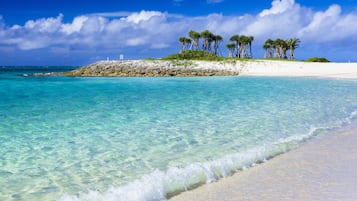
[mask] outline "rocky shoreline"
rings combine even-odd
[[[258,60],[239,60],[211,61],[179,60],[131,60],[127,61],[100,61],[68,72],[54,73],[40,73],[27,76],[64,76],[87,77],[149,77],[188,76],[235,76],[239,75],[244,76],[277,76],[300,77],[318,77],[341,78],[357,78],[357,63],[318,63],[295,61],[280,61]]]
[[[132,60],[128,61],[101,61],[76,69],[72,71],[59,74],[52,74],[54,75],[77,76],[85,76],[89,77],[94,76],[119,77],[156,77],[179,76],[230,76],[239,75],[242,67],[242,62],[234,61],[224,61],[220,62],[216,61],[198,61],[184,60],[180,61],[174,60],[170,61],[160,60]]]

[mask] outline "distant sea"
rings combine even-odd
[[[69,70],[73,67],[0,67],[0,200],[24,200],[28,201],[49,200],[94,200],[159,201],[183,191],[226,177],[295,147],[317,135],[322,135],[328,131],[351,123],[357,117],[357,81],[313,78],[255,77],[200,77],[134,78],[74,77],[31,77],[31,73]]]

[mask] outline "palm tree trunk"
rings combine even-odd
[[[250,43],[249,47],[250,51],[250,56],[249,54],[250,58],[253,58],[252,49],[252,45]]]
[[[242,45],[241,52],[241,56],[239,57],[244,58],[246,57],[246,45],[244,45],[246,44]]]
[[[293,49],[294,48],[290,47],[290,58],[289,56],[290,60],[293,60]]]
[[[214,53],[217,57],[218,47],[218,41],[215,40],[214,43]]]
[[[197,50],[198,46],[198,40],[196,38],[194,41],[194,50]]]
[[[234,57],[233,56],[234,49],[230,49],[229,52],[229,53],[228,57],[230,58]]]

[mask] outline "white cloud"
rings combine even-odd
[[[84,35],[94,36],[94,35],[102,33],[105,29],[107,24],[107,19],[102,17],[89,17],[86,21],[82,26],[81,29],[81,33],[86,34]]]
[[[88,19],[88,17],[86,16],[77,16],[79,17],[75,17],[72,23],[68,24],[63,24],[62,26],[62,30],[64,33],[70,35],[68,34],[76,33],[80,32],[84,24]]]
[[[303,8],[298,4],[294,3],[294,0],[284,0],[280,1],[276,0],[272,2],[272,8],[264,10],[260,13],[247,25],[243,31],[243,33],[252,35],[263,38],[268,36],[273,38],[296,37],[296,33],[303,27],[304,27],[306,23],[310,21],[311,15],[311,11],[307,9]]]
[[[139,13],[133,13],[127,17],[126,16],[126,21],[129,22],[131,22],[137,24],[144,21],[149,21],[151,18],[156,17],[160,17],[164,15],[163,13],[156,11],[142,11]]]
[[[265,17],[263,16],[278,14],[286,12],[288,10],[294,6],[295,2],[295,0],[273,0],[272,5],[273,6],[269,9],[266,9],[262,11],[259,15],[261,17]]]
[[[33,30],[37,32],[46,33],[54,33],[58,31],[61,28],[62,24],[63,15],[61,13],[58,17],[54,18],[44,18],[36,20],[28,20],[24,26],[25,29],[29,30]]]
[[[315,13],[312,19],[309,24],[298,32],[298,36],[307,40],[314,43],[321,42],[319,43],[326,42],[332,42],[336,41],[337,42],[347,40],[353,40],[357,41],[355,37],[357,33],[357,27],[355,24],[357,20],[357,13],[351,13],[346,15],[342,15],[341,7],[338,5],[332,5],[325,11]]]
[[[337,47],[343,47],[347,41],[355,40],[355,43],[347,43],[357,48],[357,27],[355,23],[357,19],[357,10],[349,13],[343,13],[339,5],[332,5],[325,11],[314,11],[298,4],[293,0],[274,0],[271,7],[262,11],[256,15],[247,14],[245,15],[229,16],[213,13],[206,16],[190,17],[155,11],[99,13],[78,16],[68,23],[63,22],[63,17],[62,13],[56,17],[29,20],[23,25],[7,26],[0,15],[0,45],[15,47],[24,50],[44,48],[52,48],[52,52],[70,51],[74,49],[85,50],[89,48],[98,49],[111,49],[131,47],[140,47],[140,49],[162,49],[167,48],[178,49],[179,45],[177,40],[179,36],[187,35],[188,31],[192,29],[199,31],[208,29],[215,33],[223,36],[226,43],[233,34],[243,34],[255,36],[255,44],[260,47],[264,39],[281,37],[285,38],[294,37],[300,37],[302,44],[333,44]]]

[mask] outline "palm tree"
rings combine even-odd
[[[285,41],[279,38],[275,40],[274,39],[273,46],[275,49],[275,58],[282,58],[282,47],[285,42]]]
[[[281,49],[282,55],[281,55],[283,59],[287,59],[286,53],[289,47],[286,41],[287,40],[285,40],[281,41],[281,45],[280,43]]]
[[[262,46],[265,51],[264,58],[269,58],[269,52],[270,46],[266,43],[264,43],[263,46]]]
[[[193,30],[192,29],[189,33],[189,37],[192,39],[193,43],[194,50],[198,50],[198,48],[199,38],[201,37],[200,33]]]
[[[266,51],[265,56],[265,58],[271,58],[273,57],[273,53],[274,41],[272,39],[268,38],[265,42],[263,46],[263,47]]]
[[[249,45],[249,58],[253,58],[252,47],[252,43],[254,39],[254,36],[250,36],[248,37],[249,39],[248,43]]]
[[[212,33],[210,33],[210,34],[207,41],[208,41],[207,49],[210,53],[211,52],[212,46],[213,41],[214,43],[215,35]]]
[[[206,51],[207,50],[209,49],[209,41],[211,36],[213,35],[210,31],[206,30],[202,32],[201,31],[201,35],[200,33],[202,40],[203,38],[203,47],[202,49]]]
[[[230,43],[226,45],[226,49],[227,48],[229,53],[228,57],[231,58],[233,57],[233,54],[236,47],[236,44],[232,43]]]
[[[290,50],[290,54],[289,59],[292,60],[294,59],[294,51],[297,47],[298,48],[300,41],[301,43],[300,39],[296,38],[291,38],[293,39],[286,40],[287,46],[288,44],[288,49]]]
[[[181,44],[180,53],[181,53],[185,50],[187,49],[187,45],[191,43],[191,39],[186,37],[181,37],[180,36],[179,41]]]
[[[182,53],[185,48],[186,44],[185,45],[186,37],[180,37],[179,40],[180,44],[181,42],[180,53]]]
[[[214,47],[214,53],[217,57],[218,53],[219,44],[222,40],[223,42],[223,37],[219,35],[213,35],[212,39],[213,37]]]
[[[185,47],[184,48],[185,50],[188,49],[188,48],[191,43],[192,42],[190,38],[185,37]]]
[[[245,36],[246,35],[241,35],[239,38],[239,44],[240,48],[239,57],[242,58],[246,58],[247,56],[246,50],[247,46],[248,43],[249,45],[249,39],[250,41],[249,37]]]
[[[240,36],[238,35],[234,35],[230,38],[230,42],[231,41],[235,43],[235,57],[239,57],[239,51],[240,53],[239,46]]]

